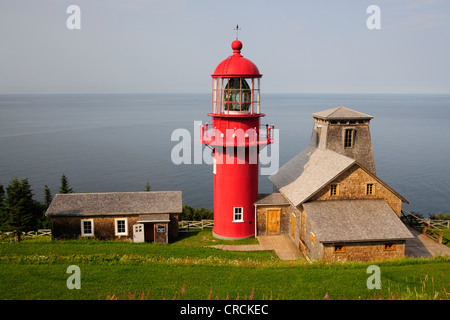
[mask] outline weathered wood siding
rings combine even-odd
[[[133,225],[137,223],[139,216],[135,215],[119,216],[99,216],[91,217],[87,216],[79,217],[55,217],[51,218],[52,226],[52,238],[56,240],[67,239],[74,239],[82,237],[81,228],[81,220],[85,220],[92,219],[94,227],[94,237],[100,239],[133,239]],[[127,219],[127,227],[128,235],[115,236],[115,219]]]
[[[173,213],[171,214],[170,215],[170,221],[168,225],[168,241],[171,242],[178,238],[179,233],[178,224],[178,215],[177,213]]]
[[[315,126],[314,126],[311,138],[310,145],[318,147],[322,149],[328,149],[344,155],[356,160],[368,170],[376,175],[371,137],[369,125],[369,121],[359,121],[358,124],[354,123],[347,123],[347,121],[343,120],[338,123],[332,123],[323,120],[315,119]],[[346,148],[345,145],[345,129],[353,129],[353,142],[352,147]]]
[[[353,199],[376,199],[380,198],[385,200],[397,215],[401,216],[401,210],[402,200],[397,195],[380,183],[364,170],[355,164],[348,169],[332,182],[323,188],[315,195],[309,201],[324,200]],[[367,183],[374,183],[374,194],[370,195],[366,195],[366,187]],[[330,186],[333,184],[338,184],[338,193],[335,197],[330,195]]]
[[[345,252],[341,253],[337,253],[333,252],[333,244],[324,244],[323,247],[322,259],[328,261],[336,261],[340,260],[357,261],[382,260],[398,258],[404,256],[405,252],[405,241],[389,241],[395,243],[395,250],[384,250],[384,242],[371,242],[349,243],[344,243],[345,247]]]
[[[163,243],[168,243],[169,239],[169,232],[168,223],[155,223],[154,226],[154,242],[156,243],[160,243],[165,244]],[[158,227],[164,227],[165,232],[158,232]]]
[[[280,215],[280,234],[286,234],[290,232],[290,222],[291,224],[290,215],[290,205],[259,205],[256,207],[257,221],[257,235],[268,235],[267,222],[267,211],[270,210],[277,209],[281,210]]]
[[[133,240],[133,226],[139,221],[139,215],[119,215],[111,216],[106,216],[59,217],[51,217],[52,231],[52,239],[57,240],[83,238],[81,230],[81,220],[85,220],[92,219],[94,228],[94,237],[98,239],[104,240],[108,239]],[[167,243],[174,240],[178,237],[178,214],[170,214],[170,223],[154,223],[155,233],[155,242],[162,243]],[[116,235],[115,228],[115,219],[127,219],[127,235]],[[156,232],[156,225],[165,225],[166,231],[163,233]]]
[[[305,246],[304,250],[305,250],[304,254],[309,258],[313,260],[322,258],[322,253],[323,247],[316,235],[313,229],[308,220],[306,211],[301,206],[301,230],[302,228],[301,240]]]

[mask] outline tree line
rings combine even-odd
[[[33,199],[34,194],[27,178],[21,180],[14,178],[6,188],[0,183],[0,231],[5,232],[14,232],[17,241],[21,241],[21,235],[23,232],[34,231],[41,229],[47,229],[51,227],[49,218],[44,215],[52,200],[52,195],[49,187],[45,184],[44,191],[44,201],[42,202]],[[73,193],[75,192],[69,185],[68,179],[63,172],[61,179],[61,183],[59,193]]]
[[[185,204],[183,207],[182,212],[179,216],[179,220],[192,221],[208,220],[212,220],[214,217],[213,210],[204,208],[193,208]]]

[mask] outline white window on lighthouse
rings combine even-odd
[[[234,222],[244,222],[243,217],[243,207],[234,207],[233,210],[234,210],[233,221]]]

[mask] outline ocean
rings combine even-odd
[[[212,166],[206,163],[194,163],[194,136],[199,127],[193,122],[212,123],[207,115],[211,110],[211,94],[16,94],[1,94],[0,99],[0,182],[5,188],[13,178],[28,178],[36,199],[42,201],[44,196],[44,186],[48,185],[53,195],[59,190],[61,174],[66,175],[72,188],[77,192],[109,192],[144,191],[148,181],[153,191],[168,190],[182,190],[183,203],[193,207],[213,208],[213,181]],[[261,111],[267,115],[260,122],[274,125],[279,134],[279,166],[283,165],[308,145],[313,125],[312,113],[341,106],[372,115],[371,132],[377,175],[410,202],[402,207],[408,211],[418,212],[426,216],[440,212],[450,212],[450,95],[412,94],[261,94]],[[181,142],[171,138],[177,128],[190,133],[191,163],[175,165],[171,158],[172,149]],[[271,193],[272,187],[267,175],[259,175],[259,193]],[[276,148],[267,147],[267,154],[274,160]]]

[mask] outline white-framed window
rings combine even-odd
[[[243,217],[243,207],[234,207],[233,210],[233,222],[244,222]]]
[[[116,218],[115,221],[115,235],[117,236],[124,235],[128,235],[128,231],[127,220],[126,218]]]
[[[82,220],[81,221],[81,232],[82,236],[94,236],[94,223],[93,219],[84,219]]]

